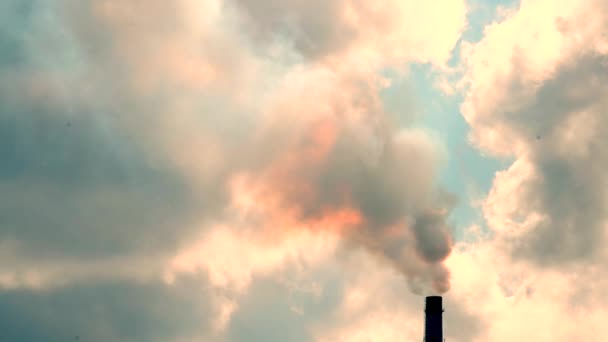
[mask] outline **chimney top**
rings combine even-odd
[[[430,313],[439,313],[443,312],[442,301],[442,297],[440,296],[428,296],[427,295],[426,300],[425,312]]]
[[[443,312],[442,301],[442,296],[429,296],[425,298],[425,331],[424,342],[444,342],[443,335],[443,325],[442,316]]]

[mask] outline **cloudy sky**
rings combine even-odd
[[[0,341],[319,341],[422,341],[424,295],[443,294],[447,341],[603,341],[608,333],[608,77],[608,3],[604,0],[175,0],[5,0],[0,2]]]

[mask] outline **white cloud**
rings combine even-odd
[[[569,341],[579,339],[600,341],[606,332],[599,319],[606,316],[605,286],[608,276],[605,270],[608,214],[608,162],[603,151],[608,145],[608,105],[608,67],[605,46],[608,20],[605,1],[562,1],[522,0],[520,7],[486,28],[481,42],[464,44],[462,54],[465,67],[466,96],[461,110],[470,126],[474,144],[489,154],[514,158],[513,165],[497,174],[483,206],[484,215],[493,236],[474,244],[458,246],[446,264],[454,271],[452,296],[483,319],[487,328],[477,339],[494,341],[533,340]]]
[[[549,1],[522,1],[520,9],[501,21],[486,28],[484,38],[478,43],[468,46],[464,50],[468,88],[462,111],[472,128],[471,133],[477,146],[494,154],[514,156],[516,160],[510,169],[498,175],[484,208],[490,226],[497,231],[511,231],[515,250],[544,263],[558,263],[568,260],[586,261],[598,252],[605,229],[607,194],[603,186],[608,178],[605,168],[607,161],[602,151],[608,144],[606,105],[608,90],[607,66],[602,47],[605,42],[606,18],[605,4],[595,1]]]

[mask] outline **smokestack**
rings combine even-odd
[[[442,315],[443,311],[442,302],[442,296],[428,296],[425,300],[425,333],[424,342],[443,342],[443,328]]]

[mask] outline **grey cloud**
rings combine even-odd
[[[551,152],[553,146],[557,146],[556,135],[561,127],[567,123],[568,119],[580,111],[588,109],[595,105],[601,105],[598,101],[607,90],[605,70],[608,62],[608,57],[594,53],[582,55],[563,65],[554,76],[545,81],[531,96],[529,86],[525,83],[526,71],[525,59],[514,53],[513,61],[514,71],[511,76],[505,83],[505,87],[511,97],[496,110],[496,115],[485,117],[481,124],[496,127],[504,126],[510,129],[506,132],[515,132],[515,138],[528,142],[538,152]],[[602,110],[600,106],[593,110]]]
[[[189,340],[200,339],[205,331],[210,329],[208,322],[202,318],[215,314],[208,300],[208,293],[203,289],[204,279],[190,278],[171,286],[158,283],[138,284],[115,282],[87,283],[50,291],[34,292],[23,290],[1,291],[0,298],[3,304],[0,310],[0,339],[4,341],[63,341],[166,341],[184,339]]]
[[[335,57],[360,43],[368,43],[377,44],[387,35],[394,34],[391,29],[400,30],[396,27],[400,19],[394,12],[400,10],[392,2],[386,2],[381,5],[366,1],[347,1],[343,0],[327,1],[290,1],[264,0],[260,1],[244,0],[229,0],[225,2],[236,10],[247,35],[260,49],[260,53],[265,54],[265,48],[274,44],[288,45],[306,61],[320,61],[327,57]],[[408,43],[396,40],[390,43],[389,49],[398,45]],[[393,52],[384,51],[388,54]]]
[[[33,1],[19,1],[12,0],[3,2],[0,6],[0,16],[1,20],[0,29],[0,65],[10,65],[13,67],[17,67],[22,64],[27,57],[27,53],[23,49],[21,42],[22,41],[21,32],[28,24],[30,20],[29,15],[32,11]]]
[[[260,45],[272,44],[277,39],[293,44],[296,50],[305,57],[313,59],[320,58],[344,48],[358,36],[357,27],[348,24],[343,17],[346,1],[296,1],[288,2],[271,0],[263,1],[239,0],[230,0],[242,14],[243,20],[248,33]]]
[[[21,90],[32,104],[0,96],[0,157],[2,161],[0,168],[0,217],[0,237],[21,241],[32,253],[100,256],[115,253],[128,253],[137,245],[163,245],[170,241],[174,230],[187,222],[196,205],[186,185],[175,170],[148,159],[131,140],[131,136],[103,124],[96,117],[95,108],[71,108],[73,104],[58,106],[31,93],[26,88]],[[124,239],[127,228],[134,239]]]
[[[496,82],[496,92],[500,97],[497,103],[492,103],[487,111],[471,119],[473,136],[480,136],[489,129],[501,146],[519,146],[513,150],[516,158],[531,164],[532,174],[522,181],[516,192],[522,196],[518,200],[516,212],[508,218],[514,222],[521,222],[531,215],[539,215],[544,218],[522,236],[508,236],[514,257],[531,260],[541,265],[563,266],[567,264],[596,261],[603,251],[608,205],[606,187],[608,183],[608,159],[605,152],[608,145],[608,57],[594,47],[606,29],[604,3],[594,1],[580,5],[580,13],[566,19],[559,17],[555,24],[559,32],[568,44],[574,41],[574,35],[584,35],[585,45],[576,51],[563,52],[556,69],[549,78],[540,82],[530,81],[530,66],[527,62],[527,52],[514,47],[512,51],[511,66],[513,70],[503,79]],[[472,104],[479,100],[475,91],[469,91],[467,101]],[[598,15],[592,20],[582,19],[592,13]],[[556,27],[543,27],[547,33]],[[493,142],[487,141],[490,149]]]
[[[130,82],[132,65],[121,59],[114,41],[116,33],[103,26],[88,7],[92,3],[78,2],[55,3],[9,1],[4,4],[1,39],[11,41],[10,48],[0,50],[0,55],[19,55],[18,59],[1,59],[0,73],[4,76],[0,82],[0,186],[0,238],[19,241],[23,254],[42,256],[95,258],[121,255],[165,253],[174,249],[197,228],[192,221],[210,218],[223,204],[221,181],[212,182],[203,196],[195,194],[183,173],[171,160],[159,134],[162,124],[158,121],[168,106],[165,98],[154,98],[148,94],[136,94]],[[160,6],[159,12],[172,13],[169,9]],[[71,12],[77,6],[81,11]]]
[[[605,99],[608,94],[608,70],[605,56],[586,56],[580,58],[560,71],[553,79],[549,80],[538,90],[534,100],[508,116],[500,123],[521,134],[519,138],[529,146],[531,153],[530,158],[538,175],[524,184],[522,190],[527,194],[525,212],[538,212],[549,217],[537,227],[514,242],[516,254],[530,258],[543,264],[560,264],[571,261],[582,261],[592,258],[602,251],[607,205],[605,187],[608,181],[608,159],[603,151],[608,147],[608,103]],[[563,143],[564,133],[573,122],[584,125],[586,130],[592,133],[591,137],[574,137],[572,141]],[[584,150],[583,154],[571,152],[563,148],[580,148]],[[588,117],[575,117],[585,110],[591,113]],[[588,124],[580,120],[594,120]]]

